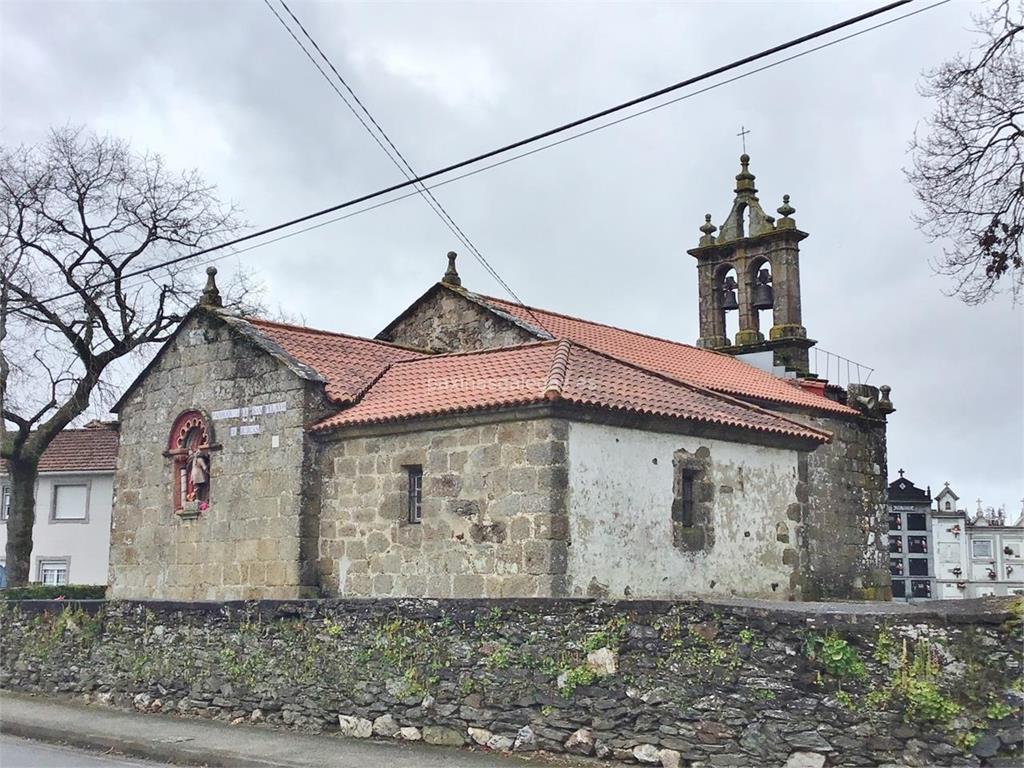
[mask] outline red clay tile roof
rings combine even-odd
[[[326,395],[334,402],[342,403],[354,401],[391,363],[423,357],[423,354],[383,342],[260,319],[250,318],[248,322],[292,357],[317,372],[326,382]]]
[[[729,355],[532,307],[527,308],[504,300],[477,294],[467,295],[535,329],[539,321],[551,336],[576,342],[597,351],[674,379],[716,391],[761,401],[793,405],[840,413],[855,414],[856,410],[759,369]]]
[[[319,422],[313,428],[316,432],[349,425],[391,422],[410,418],[518,406],[557,400],[598,409],[711,423],[824,442],[828,434],[804,426],[747,403],[671,380],[568,341],[562,340],[466,353],[429,356],[397,362],[389,367],[356,404]]]
[[[105,427],[90,427],[81,429],[66,429],[57,435],[41,456],[38,467],[39,472],[72,472],[113,471],[116,467],[118,443],[118,433],[116,429]]]

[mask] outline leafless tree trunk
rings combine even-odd
[[[4,425],[0,435],[0,455],[6,462],[12,493],[6,550],[8,582],[13,586],[28,582],[35,512],[33,495],[39,459],[54,437],[84,411],[104,383],[104,374],[113,362],[169,336],[188,307],[195,303],[197,283],[190,281],[190,264],[167,267],[131,278],[126,273],[217,242],[238,228],[234,209],[223,206],[195,171],[177,175],[168,170],[159,156],[134,154],[126,143],[71,127],[52,131],[47,141],[36,147],[0,148],[0,261],[3,281],[0,287],[0,403]]]
[[[1024,37],[1024,2],[1003,0],[977,20],[983,40],[968,58],[959,55],[927,74],[921,93],[936,100],[936,110],[928,122],[928,132],[912,142],[913,167],[907,174],[924,209],[915,219],[924,233],[945,245],[943,255],[934,261],[937,271],[954,279],[953,293],[969,304],[981,303],[1004,288],[1018,301],[1024,281],[1024,260],[1020,247],[1024,224]]]

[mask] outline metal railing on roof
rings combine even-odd
[[[833,384],[846,388],[851,384],[867,384],[875,369],[817,346],[810,348],[810,364],[811,372]]]

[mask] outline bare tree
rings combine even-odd
[[[28,582],[35,510],[33,493],[40,456],[56,435],[86,410],[92,397],[102,394],[112,364],[168,337],[196,298],[188,262],[132,277],[127,273],[220,241],[239,227],[235,210],[221,204],[195,171],[177,175],[168,170],[159,156],[135,154],[125,142],[74,128],[53,130],[39,147],[0,148],[0,403],[3,412],[0,453],[10,477],[11,499],[7,530],[6,559],[9,584],[18,585]]]
[[[959,55],[926,74],[921,93],[936,100],[936,110],[929,120],[927,136],[912,141],[913,167],[907,174],[924,209],[915,221],[925,234],[946,244],[942,257],[935,261],[937,271],[954,279],[953,293],[969,304],[979,304],[1006,287],[1017,302],[1024,284],[1024,258],[1019,247],[1024,225],[1024,45],[1024,2],[1004,0],[976,19],[983,39],[967,57]]]

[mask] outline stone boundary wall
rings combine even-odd
[[[581,599],[380,599],[211,603],[138,601],[0,602],[0,687],[157,712],[266,724],[353,737],[397,738],[496,750],[574,752],[629,763],[658,765],[743,766],[1020,765],[1022,757],[1022,600],[991,599],[916,606],[850,603],[772,603],[768,601],[596,601]]]

